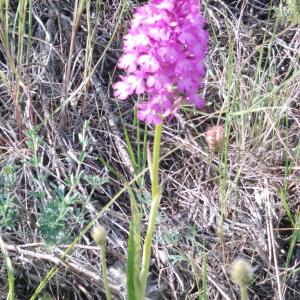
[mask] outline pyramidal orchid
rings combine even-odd
[[[137,8],[133,16],[128,32],[124,38],[124,53],[119,60],[118,67],[124,70],[126,75],[120,76],[121,80],[113,85],[114,95],[121,100],[127,99],[131,95],[148,94],[148,102],[138,104],[138,118],[148,124],[158,125],[162,123],[164,119],[173,116],[179,108],[182,102],[187,102],[194,105],[198,108],[203,108],[205,103],[198,93],[203,84],[202,80],[205,75],[204,59],[207,51],[208,33],[204,28],[205,21],[200,12],[199,0],[152,0],[150,3]]]
[[[124,38],[124,52],[118,63],[118,68],[125,70],[124,75],[120,76],[121,80],[113,85],[114,95],[123,101],[132,95],[147,94],[147,102],[138,103],[138,118],[148,124],[156,125],[152,158],[149,151],[148,159],[151,181],[152,199],[146,235],[144,240],[141,267],[133,267],[140,272],[132,272],[132,265],[135,261],[139,264],[139,256],[140,240],[134,231],[139,225],[131,227],[132,231],[129,238],[131,250],[128,254],[128,293],[132,299],[144,299],[150,263],[152,240],[160,202],[162,190],[159,184],[159,167],[161,132],[164,120],[174,116],[182,103],[186,102],[194,105],[199,108],[203,108],[205,103],[198,93],[203,84],[205,73],[204,59],[207,51],[208,34],[204,27],[206,22],[200,13],[199,0],[153,0],[148,4],[139,7],[134,14],[127,34]],[[132,259],[131,255],[135,255],[138,259]]]

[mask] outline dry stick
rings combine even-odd
[[[40,242],[35,242],[37,243],[32,243],[22,244],[17,246],[9,244],[6,244],[7,249],[13,251],[17,248],[18,249],[32,248],[43,247],[45,246],[45,244]],[[82,245],[75,245],[74,248],[91,250],[95,251],[100,249],[96,246]],[[70,246],[65,244],[66,245],[59,245],[59,248],[67,248]]]
[[[25,91],[24,91],[27,97],[26,106],[26,114],[28,115],[24,116],[28,118],[30,123],[32,127],[35,126],[35,120],[33,112],[32,98],[31,93],[31,89],[30,78],[29,69],[28,66],[26,70],[27,82],[27,86]]]
[[[23,126],[23,120],[20,108],[19,100],[20,94],[20,68],[22,64],[23,45],[24,39],[24,25],[26,13],[27,1],[23,1],[21,0],[19,4],[20,12],[19,10],[18,23],[18,31],[19,35],[18,38],[17,61],[15,66],[14,64],[15,80],[16,80],[15,91],[13,95],[13,100],[15,108],[15,115],[17,122],[19,133],[19,135],[20,141],[24,141]]]
[[[6,245],[7,251],[12,252],[20,255],[18,257],[21,261],[23,257],[28,257],[40,260],[44,260],[53,263],[58,266],[67,268],[77,274],[79,273],[81,276],[85,276],[91,282],[92,282],[101,288],[102,291],[105,292],[102,278],[96,273],[92,271],[88,270],[81,265],[73,262],[63,260],[60,258],[53,255],[47,254],[38,253],[33,251],[23,249],[17,246],[10,245]],[[112,285],[110,282],[110,288],[112,293],[117,296],[121,297],[118,286]]]
[[[91,19],[90,0],[86,1],[86,9],[87,29],[86,50],[85,56],[85,60],[84,77],[85,79],[87,76],[88,72],[90,72],[92,61],[93,53],[92,40],[94,39],[97,25],[95,26],[93,30],[91,30]],[[80,115],[84,115],[85,114],[88,101],[88,92],[90,84],[90,80],[86,85],[84,89],[84,95],[83,102],[80,109]],[[100,15],[99,13],[95,23],[96,24],[100,23],[99,22]]]
[[[69,54],[68,59],[66,71],[64,75],[63,86],[61,103],[64,104],[68,90],[69,86],[69,82],[71,74],[72,60],[75,44],[75,40],[77,31],[80,23],[80,18],[83,10],[84,2],[83,0],[79,0],[79,5],[77,0],[76,2],[72,25],[72,30],[71,37]],[[61,113],[61,117],[60,124],[63,128],[65,128],[66,122],[65,112],[67,107],[63,105]]]
[[[267,205],[269,221],[270,234],[271,240],[272,246],[271,244],[272,249],[274,262],[276,275],[276,279],[278,288],[278,292],[279,300],[283,300],[282,295],[282,289],[281,284],[279,271],[278,266],[277,256],[275,248],[276,247],[275,243],[274,232],[272,221],[272,214],[270,204],[268,201],[266,204]]]
[[[19,78],[16,78],[16,84],[14,90],[11,94],[12,94],[13,101],[14,105],[15,115],[17,123],[19,134],[19,139],[22,144],[24,142],[23,125],[23,120],[22,115],[20,110],[20,106],[18,101],[19,95],[20,90],[19,92],[20,85]]]

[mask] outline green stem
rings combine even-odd
[[[241,300],[247,300],[248,296],[247,298],[247,286],[241,286]]]
[[[141,290],[140,300],[144,300],[146,286],[150,262],[151,252],[152,238],[159,207],[161,195],[160,196],[159,181],[159,168],[160,148],[162,125],[157,125],[155,131],[153,157],[152,165],[148,166],[152,169],[151,173],[152,187],[152,201],[150,213],[149,218],[149,222],[146,234],[143,250],[142,264],[140,276],[140,282]]]
[[[106,298],[107,300],[111,300],[111,294],[109,285],[108,280],[107,268],[106,264],[105,247],[105,243],[104,243],[100,245],[101,258],[102,272],[103,281],[105,290]]]
[[[4,242],[0,234],[0,250],[2,253],[6,267],[8,276],[8,280],[9,290],[7,299],[9,300],[13,300],[15,299],[14,286],[15,286],[14,281],[14,270],[12,265],[11,260],[9,256]]]

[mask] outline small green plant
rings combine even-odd
[[[300,0],[287,0],[287,2],[291,16],[292,20],[297,23],[300,23]]]
[[[74,206],[77,200],[76,196],[72,196],[67,199],[66,198],[63,191],[58,189],[54,198],[47,202],[41,211],[38,222],[39,230],[40,234],[43,239],[48,245],[68,243],[70,239],[71,232],[66,225],[66,220],[72,220],[74,215],[78,214],[79,212],[75,210]]]
[[[89,128],[87,120],[83,126],[82,133],[77,134],[81,146],[81,150],[77,155],[72,151],[67,152],[67,159],[71,160],[73,164],[73,172],[69,177],[57,184],[56,180],[53,180],[54,176],[43,164],[42,158],[40,153],[43,148],[45,143],[39,136],[35,129],[31,129],[26,132],[28,149],[30,150],[30,154],[25,161],[34,171],[35,176],[32,180],[36,183],[37,189],[32,193],[32,197],[39,203],[38,229],[44,242],[48,245],[55,245],[69,242],[72,232],[71,227],[67,224],[84,224],[84,219],[85,205],[96,188],[105,183],[108,179],[92,175],[85,174],[82,168],[87,154],[87,150],[89,146],[88,130]],[[88,199],[78,191],[78,186],[84,180],[93,188]]]
[[[286,0],[281,3],[280,3],[278,8],[277,9],[277,14],[280,20],[281,20],[284,22],[289,21],[296,24],[300,24],[300,1],[298,0]]]
[[[16,209],[15,202],[16,198],[13,189],[15,181],[15,167],[11,164],[6,164],[1,171],[0,176],[0,228],[5,229],[13,229],[15,224],[16,218]]]

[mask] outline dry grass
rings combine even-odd
[[[85,226],[101,214],[98,220],[109,230],[107,248],[111,282],[115,299],[125,299],[124,271],[130,215],[129,199],[126,193],[126,180],[132,182],[142,212],[148,215],[150,182],[146,168],[144,147],[153,135],[153,129],[137,123],[133,112],[133,101],[119,103],[112,97],[110,85],[115,78],[115,64],[121,52],[121,42],[136,1],[33,1],[19,1],[27,7],[23,10],[25,22],[16,14],[18,1],[9,2],[9,13],[2,12],[0,38],[1,113],[0,124],[0,203],[11,203],[7,208],[15,213],[1,217],[11,223],[1,226],[1,234],[14,267],[17,299],[29,299],[54,265],[53,277],[46,284],[48,299],[103,299],[103,286],[99,270],[99,253],[88,233],[84,234],[65,258],[60,258],[72,240],[84,231]],[[299,265],[300,257],[299,232],[300,219],[299,202],[300,57],[300,31],[298,26],[284,16],[285,6],[277,1],[207,1],[203,1],[211,40],[205,91],[206,111],[198,111],[186,106],[175,121],[164,126],[160,174],[164,191],[153,251],[151,299],[239,299],[239,290],[230,280],[230,265],[239,255],[251,261],[255,276],[249,291],[250,299],[300,299]],[[226,137],[224,147],[218,152],[209,151],[205,141],[205,130],[216,124],[223,125]],[[1,259],[0,298],[5,300],[8,289],[6,270]],[[55,230],[48,225],[52,222],[62,226]],[[57,220],[57,209],[63,218]],[[53,245],[58,239],[62,245]],[[9,27],[4,26],[7,17]]]

